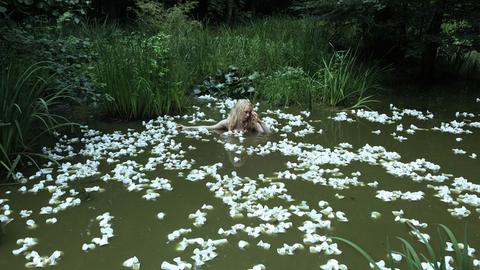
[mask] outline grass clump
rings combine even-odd
[[[336,50],[329,58],[324,58],[320,67],[315,76],[316,81],[321,89],[319,94],[322,102],[328,105],[335,106],[348,106],[353,108],[358,107],[366,107],[367,103],[371,101],[371,96],[366,95],[369,91],[381,89],[379,82],[381,74],[384,70],[375,65],[368,66],[359,62],[357,56],[350,51],[341,52]]]
[[[35,163],[35,158],[42,157],[46,157],[36,152],[31,148],[39,138],[46,133],[50,133],[63,126],[72,124],[63,117],[51,111],[52,107],[69,97],[65,88],[62,89],[50,87],[49,83],[53,77],[51,68],[49,68],[49,64],[44,62],[39,62],[29,66],[23,66],[22,63],[18,63],[11,57],[10,61],[6,61],[6,66],[2,67],[0,74],[0,111],[1,115],[0,126],[0,171],[8,171],[7,178],[17,178],[14,173],[17,166],[27,160]]]

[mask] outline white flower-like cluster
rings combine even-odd
[[[471,118],[475,117],[475,114],[466,112],[456,112],[455,115],[455,117],[460,118],[458,117],[463,117],[465,118],[469,117]]]
[[[378,198],[382,200],[387,202],[392,201],[399,199],[410,201],[415,201],[422,200],[424,196],[424,192],[420,191],[412,192],[408,191],[406,192],[398,191],[394,191],[378,190],[376,196]]]
[[[196,212],[189,214],[188,218],[190,219],[194,219],[194,223],[192,224],[196,227],[199,227],[204,225],[207,219],[206,218],[207,213],[199,210],[196,211]],[[201,208],[201,210],[209,210],[213,209],[213,206],[204,204]]]
[[[448,210],[452,216],[459,218],[461,218],[468,217],[471,213],[471,211],[469,210],[464,206],[461,207],[448,209]]]
[[[38,252],[34,250],[29,250],[39,242],[36,238],[26,237],[26,238],[17,240],[17,244],[22,246],[20,248],[12,251],[13,254],[17,256],[23,253],[27,262],[25,266],[29,268],[33,267],[40,268],[56,265],[62,254],[62,252],[57,250],[53,252],[50,256],[40,256]]]
[[[302,250],[304,249],[304,245],[299,243],[295,243],[291,245],[284,243],[282,247],[281,248],[277,248],[277,253],[280,255],[294,255],[294,252],[297,250]]]
[[[432,113],[427,110],[424,114],[424,112],[413,109],[400,109],[396,107],[392,104],[390,104],[390,108],[392,111],[392,117],[390,117],[394,120],[400,120],[405,116],[410,116],[415,118],[419,120],[430,120],[434,118],[434,117],[433,113]]]
[[[23,218],[27,218],[34,212],[31,210],[21,210],[19,213],[20,217]]]
[[[350,112],[355,116],[366,120],[371,122],[385,124],[392,124],[403,119],[405,115],[406,116],[410,116],[415,118],[419,120],[428,120],[433,119],[433,115],[430,111],[424,112],[426,113],[413,109],[400,109],[390,104],[390,108],[392,111],[391,117],[384,113],[380,113],[376,111],[368,111],[363,109],[353,110]],[[403,127],[399,130],[397,127],[397,131],[403,131]],[[416,130],[411,128],[410,130]]]
[[[162,270],[188,270],[192,268],[192,265],[189,263],[182,261],[180,257],[177,257],[173,259],[173,261],[175,264],[170,263],[166,261],[162,262],[161,267]]]
[[[454,148],[453,150],[452,148],[453,153],[456,155],[463,155],[467,153],[465,150],[461,149]]]
[[[468,126],[467,123],[463,122],[458,122],[454,120],[450,122],[441,122],[441,123],[440,127],[433,127],[432,130],[436,130],[444,133],[459,134],[470,134],[474,132],[464,128]]]
[[[357,117],[365,119],[371,122],[374,122],[384,124],[391,124],[395,122],[390,118],[390,117],[385,114],[381,114],[375,111],[368,111],[363,109],[360,109],[356,110],[351,110],[352,114],[356,115]]]
[[[177,246],[177,250],[184,250],[190,245],[198,245],[200,248],[195,248],[191,257],[194,261],[196,266],[200,266],[213,259],[218,255],[216,252],[217,247],[224,245],[228,243],[228,239],[215,239],[217,240],[209,239],[198,238],[188,239],[184,238]],[[188,268],[179,268],[182,269],[190,269]]]
[[[100,237],[96,237],[92,239],[91,243],[85,243],[81,246],[83,251],[87,251],[95,248],[95,245],[102,246],[109,244],[109,239],[113,237],[114,236],[113,231],[113,229],[110,222],[114,217],[110,215],[110,212],[106,212],[101,215],[97,216],[96,219],[99,223],[100,231],[102,235],[100,239]]]
[[[426,223],[421,222],[415,219],[404,218],[403,215],[404,215],[404,211],[402,209],[398,211],[392,211],[392,213],[395,217],[394,221],[401,223],[407,223],[417,228],[424,228],[428,227],[428,224]]]
[[[169,234],[168,235],[167,237],[168,241],[173,241],[177,239],[181,236],[191,232],[193,230],[189,228],[185,229],[186,228],[179,228],[181,229],[178,229]]]
[[[342,122],[355,122],[355,120],[351,118],[349,118],[347,112],[339,112],[333,117],[329,117],[329,119],[331,119],[335,121]]]
[[[347,270],[348,268],[346,265],[342,264],[340,264],[337,260],[333,259],[329,259],[326,264],[320,266],[321,269],[324,270]]]
[[[26,224],[28,228],[29,229],[33,229],[37,227],[37,226],[36,222],[32,219],[28,219],[26,222]]]
[[[264,270],[266,269],[265,265],[261,264],[257,264],[257,265],[252,266],[254,267],[247,269],[250,270]]]
[[[139,259],[135,256],[124,261],[122,265],[127,268],[130,268],[134,270],[139,270],[141,265]]]
[[[23,245],[18,249],[12,251],[12,252],[14,255],[18,255],[28,250],[32,247],[36,245],[38,242],[39,241],[35,238],[27,237],[23,239],[19,239],[16,241],[17,245]]]

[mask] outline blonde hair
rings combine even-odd
[[[240,99],[231,110],[228,117],[228,130],[231,131],[235,129],[235,128],[243,125],[243,122],[242,115],[246,107],[249,106],[253,109],[253,106],[249,99]],[[255,123],[252,122],[252,118],[251,116],[247,122],[244,126],[244,130],[251,131],[255,129]]]

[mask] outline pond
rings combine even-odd
[[[469,245],[477,250],[473,255],[477,260],[480,243],[480,157],[480,95],[461,85],[454,91],[410,91],[401,94],[385,93],[371,110],[337,111],[327,108],[315,108],[311,113],[296,108],[274,109],[259,105],[260,117],[277,131],[268,135],[220,133],[203,130],[175,131],[175,123],[189,124],[210,123],[225,117],[233,101],[203,99],[184,117],[166,117],[135,123],[92,122],[77,135],[59,136],[57,145],[43,150],[58,159],[59,164],[44,164],[41,171],[32,168],[23,172],[24,177],[30,179],[27,184],[2,186],[0,190],[0,215],[12,221],[6,225],[0,240],[0,269],[13,269],[46,266],[59,269],[122,269],[122,263],[135,269],[134,257],[138,258],[141,269],[187,269],[190,263],[193,269],[268,269],[318,269],[332,258],[352,269],[368,269],[368,263],[353,249],[329,236],[343,237],[360,245],[378,261],[385,260],[388,244],[395,250],[401,250],[400,236],[421,248],[420,237],[412,234],[412,225],[438,246],[437,223],[446,224],[462,241],[464,228],[468,223]],[[338,269],[332,261],[321,269]],[[401,261],[396,267],[406,267]]]

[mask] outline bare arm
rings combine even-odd
[[[257,132],[262,133],[271,133],[271,132],[270,128],[261,121],[258,121],[255,126]]]
[[[225,119],[221,121],[214,125],[205,126],[207,125],[201,126],[191,126],[177,125],[177,129],[179,130],[183,130],[197,128],[202,128],[218,130],[224,130],[228,129],[228,123],[227,119]]]

